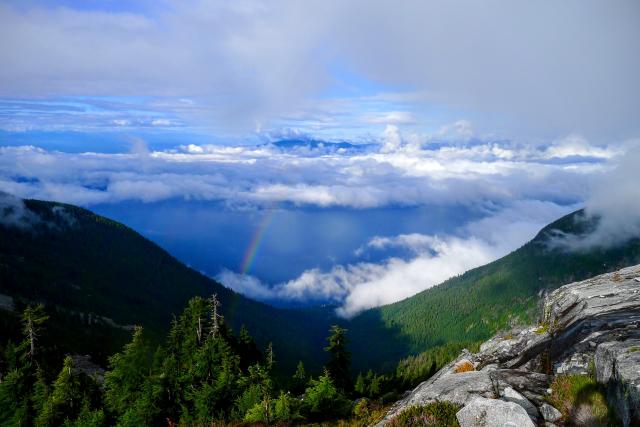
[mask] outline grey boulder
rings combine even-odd
[[[530,418],[537,420],[538,416],[538,411],[536,407],[525,397],[510,387],[506,387],[502,393],[501,399],[507,402],[511,402],[520,405],[526,411]]]
[[[475,397],[462,409],[455,415],[461,427],[535,427],[535,425],[523,407],[513,402],[508,402],[496,399],[489,399],[481,397]]]
[[[549,404],[543,403],[539,409],[542,416],[545,421],[549,423],[553,423],[559,420],[562,416],[559,410]]]

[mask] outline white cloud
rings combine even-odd
[[[594,217],[598,219],[594,231],[582,235],[566,234],[559,234],[554,243],[562,247],[573,250],[586,250],[596,247],[609,247],[636,238],[640,238],[640,167],[640,142],[615,161],[611,169],[606,173],[594,184],[593,189],[586,201],[585,212],[585,220],[589,221]]]
[[[301,108],[339,89],[348,94],[354,82],[335,71],[335,63],[359,78],[393,90],[406,89],[413,91],[411,112],[405,109],[390,112],[386,124],[408,123],[408,114],[438,107],[461,109],[482,117],[478,127],[509,128],[549,136],[577,131],[586,135],[617,139],[638,136],[640,54],[636,40],[640,39],[639,4],[633,0],[623,0],[614,6],[594,0],[540,3],[536,2],[461,2],[405,0],[401,5],[372,1],[259,1],[230,2],[191,0],[135,11],[77,10],[40,3],[0,5],[0,52],[4,64],[0,71],[0,95],[13,97],[82,94],[101,95],[168,96],[189,108],[191,120],[214,120],[220,124],[252,130],[272,120],[298,113]]]
[[[23,228],[29,228],[40,221],[40,218],[26,207],[22,199],[0,191],[0,225],[10,227]]]
[[[614,151],[605,147],[599,147],[589,143],[582,135],[572,134],[551,144],[544,153],[547,158],[563,158],[575,156],[590,157],[608,159],[620,154],[620,151]]]
[[[415,124],[417,120],[413,113],[406,111],[391,111],[387,112],[382,112],[370,113],[362,117],[361,121],[365,123],[371,124],[400,125]]]
[[[388,153],[397,151],[401,147],[402,143],[402,138],[399,129],[396,125],[390,124],[385,127],[382,139],[383,145],[382,143],[381,153]]]
[[[467,120],[459,120],[454,123],[442,125],[437,134],[439,136],[451,140],[467,140],[471,138],[474,134],[473,129],[471,123]]]
[[[437,236],[415,234],[375,237],[358,250],[360,254],[371,248],[407,247],[415,254],[408,259],[392,257],[380,263],[363,262],[347,265],[336,265],[327,272],[316,269],[307,270],[297,278],[274,286],[263,284],[255,277],[238,274],[225,270],[217,276],[218,280],[237,291],[252,297],[264,300],[323,301],[330,300],[340,304],[337,314],[348,318],[366,309],[395,302],[411,296],[456,275],[499,258],[528,241],[546,224],[569,212],[575,207],[563,207],[550,202],[520,201],[509,207],[472,222],[461,228],[459,235]]]
[[[411,234],[402,234],[397,236],[389,237],[377,236],[373,238],[364,246],[357,249],[355,253],[360,256],[368,249],[374,248],[375,249],[381,250],[389,248],[405,248],[410,250],[415,253],[423,252],[433,245],[435,237],[412,232]]]
[[[412,134],[404,135],[395,125],[388,125],[378,144],[337,149],[330,145],[279,147],[271,145],[243,146],[190,144],[163,151],[151,151],[141,139],[131,139],[131,153],[65,153],[32,147],[0,147],[0,189],[24,197],[50,199],[85,205],[136,200],[147,202],[176,198],[188,200],[220,200],[238,204],[269,205],[281,203],[327,207],[374,208],[387,206],[448,205],[481,206],[492,203],[503,204],[525,199],[572,203],[586,199],[594,180],[604,169],[604,154],[588,161],[570,157],[559,162],[548,161],[548,147],[533,148],[506,141],[476,141],[470,145],[457,141],[432,146],[431,141]],[[609,157],[625,151],[625,145],[613,144],[598,149]]]

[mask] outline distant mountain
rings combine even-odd
[[[503,258],[450,279],[441,284],[402,301],[363,312],[351,321],[349,326],[355,360],[360,366],[392,368],[398,359],[423,351],[428,348],[454,342],[485,341],[496,331],[518,322],[527,323],[535,320],[538,295],[541,291],[554,289],[566,283],[582,280],[627,266],[640,263],[640,238],[634,238],[619,246],[610,248],[594,248],[587,252],[570,252],[560,249],[550,249],[549,239],[559,231],[566,233],[579,234],[588,233],[596,224],[597,220],[585,221],[582,210],[563,217],[547,226],[531,241]]]
[[[174,314],[181,313],[188,299],[196,295],[207,297],[215,292],[222,303],[223,315],[236,331],[244,324],[263,348],[272,340],[281,368],[292,369],[299,359],[319,367],[323,361],[322,349],[332,313],[321,310],[302,311],[278,309],[246,298],[181,263],[165,251],[130,228],[81,208],[71,205],[25,199],[22,209],[23,223],[17,222],[15,208],[5,207],[5,221],[0,221],[0,307],[18,309],[26,303],[43,302],[55,316],[50,326],[58,331],[57,338],[62,351],[89,353],[99,360],[121,349],[122,344],[129,341],[131,325],[143,325],[149,334],[156,337],[164,336]],[[16,316],[0,309],[1,321],[0,343],[17,328]],[[13,216],[13,225],[6,225]]]
[[[332,142],[310,139],[284,139],[267,143],[262,145],[276,147],[283,150],[298,150],[302,149],[307,150],[319,151],[327,153],[346,153],[363,152],[378,146],[377,144],[368,143],[366,144],[354,144],[347,142]]]

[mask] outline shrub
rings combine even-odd
[[[422,406],[412,406],[402,412],[388,423],[388,427],[415,427],[422,426],[445,427],[460,427],[455,414],[460,410],[460,406],[447,402],[435,402]]]
[[[278,398],[275,400],[273,412],[275,421],[284,423],[303,419],[299,413],[300,402],[289,394],[284,392],[281,392]]]
[[[356,418],[365,418],[369,416],[369,401],[365,398],[360,398],[356,403],[353,410],[353,413]]]
[[[311,420],[318,420],[347,416],[351,411],[351,407],[352,403],[335,387],[327,372],[316,380],[311,380],[310,385],[305,391],[304,404],[306,412]]]
[[[604,387],[596,382],[592,376],[573,374],[575,375],[564,375],[556,377],[550,386],[552,391],[549,401],[552,405],[559,409],[563,416],[564,421],[575,425],[602,426],[613,426],[618,425],[614,414],[607,404]]]

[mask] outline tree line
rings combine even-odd
[[[46,332],[47,315],[43,306],[26,307],[22,315],[22,339],[16,343],[9,342],[4,349],[0,367],[0,424],[22,426],[77,426],[210,425],[216,422],[264,423],[268,425],[326,421],[369,414],[372,401],[390,402],[398,398],[398,392],[435,373],[459,348],[424,354],[400,363],[396,372],[384,375],[371,371],[354,375],[351,371],[351,354],[348,348],[347,330],[337,325],[331,326],[327,340],[325,369],[315,375],[307,374],[302,360],[289,378],[276,373],[277,357],[271,344],[261,351],[245,326],[236,335],[219,313],[219,302],[215,296],[209,299],[197,297],[191,299],[181,315],[174,318],[164,344],[154,349],[141,327],[136,327],[128,344],[118,353],[109,358],[106,371],[76,355],[67,355],[64,360],[52,361],[52,352],[40,344],[40,336]]]

